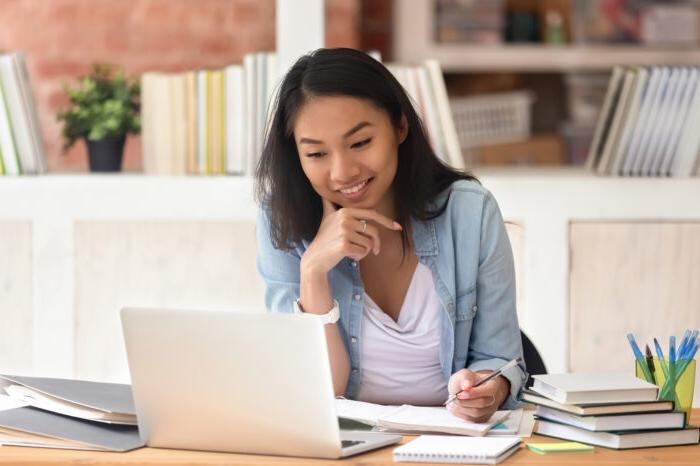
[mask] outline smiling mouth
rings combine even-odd
[[[362,190],[372,179],[373,178],[369,178],[359,183],[348,188],[346,188],[338,190],[340,193],[345,194],[353,194],[358,192]]]

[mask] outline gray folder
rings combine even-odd
[[[0,412],[0,427],[22,431],[38,435],[62,439],[67,441],[76,442],[76,447],[87,445],[110,451],[121,452],[143,447],[145,443],[140,439],[138,428],[134,426],[130,426],[107,424],[83,420],[57,414],[30,407],[21,407]]]
[[[106,412],[123,414],[136,415],[132,393],[130,385],[55,378],[31,377],[8,375],[0,375],[1,382],[6,381],[28,387],[37,391],[81,405]]]

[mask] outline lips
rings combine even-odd
[[[348,200],[357,201],[363,198],[366,194],[369,186],[373,180],[373,178],[369,178],[350,186],[337,190],[344,198]]]
[[[343,194],[353,194],[360,191],[361,190],[368,184],[369,180],[370,179],[367,179],[359,183],[348,188],[340,189],[339,191]]]

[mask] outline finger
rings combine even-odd
[[[369,254],[373,249],[374,244],[372,238],[353,231],[346,233],[345,238],[351,243],[355,245],[360,246],[364,249],[365,255]]]
[[[359,233],[363,235],[371,238],[373,243],[373,247],[372,251],[375,255],[379,254],[381,246],[379,231],[376,227],[370,224],[366,224],[365,232],[362,232],[362,227],[360,227]]]
[[[362,246],[355,244],[351,243],[347,243],[343,248],[342,254],[346,257],[348,257],[356,261],[359,261],[368,255],[369,251],[368,249]]]
[[[337,211],[336,210],[336,209],[332,202],[323,197],[321,197],[323,209],[323,216],[324,218]]]
[[[403,229],[401,225],[393,220],[379,213],[374,210],[368,209],[362,209],[346,208],[345,210],[354,217],[358,219],[370,220],[391,230],[399,231]]]
[[[459,397],[464,399],[469,398],[489,397],[496,393],[497,387],[493,380],[477,387],[471,387],[465,395],[464,397],[461,396]]]
[[[467,369],[463,369],[451,375],[448,381],[448,390],[449,394],[456,394],[462,390],[463,383],[466,379],[467,375],[466,376]]]
[[[465,408],[484,408],[492,406],[495,404],[495,396],[491,396],[475,398],[461,399],[459,395],[458,398],[454,402],[456,405]]]
[[[448,390],[450,394],[454,394],[464,390],[469,390],[475,381],[478,380],[479,375],[467,369],[462,369],[451,376],[448,383]]]

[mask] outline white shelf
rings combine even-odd
[[[0,197],[17,201],[2,203],[0,218],[45,220],[57,216],[98,219],[136,219],[255,220],[257,209],[253,197],[254,183],[252,177],[155,176],[123,173],[114,175],[58,174],[38,176],[0,177]],[[485,186],[493,192],[506,217],[514,219],[543,215],[542,208],[551,214],[580,219],[700,219],[700,184],[700,178],[629,178],[598,176],[579,167],[533,168],[510,167],[506,168],[476,167],[473,172]]]
[[[439,59],[445,72],[470,72],[501,71],[536,72],[599,71],[609,70],[616,65],[700,65],[700,47],[688,48],[654,48],[631,45],[568,45],[564,46],[528,45],[479,46],[438,44],[432,41],[434,16],[430,0],[414,0],[410,2],[397,2],[395,10],[395,27],[394,32],[395,62],[421,62],[429,58]]]
[[[419,51],[407,61],[422,61],[430,57],[439,59],[445,72],[517,71],[525,72],[606,71],[617,65],[700,65],[700,49],[664,49],[639,46],[582,46],[510,45],[486,47],[468,46],[433,46],[426,44],[426,50],[421,57]]]
[[[45,375],[75,376],[75,275],[80,264],[75,261],[76,225],[92,222],[114,222],[115,228],[124,223],[180,222],[209,224],[234,222],[255,227],[257,208],[252,196],[254,185],[251,177],[149,176],[125,173],[112,175],[58,174],[40,176],[0,177],[0,199],[6,200],[0,207],[0,222],[25,226],[18,230],[30,235],[31,253],[27,266],[32,272],[32,368],[26,368]],[[521,250],[522,293],[521,326],[537,344],[551,371],[567,371],[568,326],[569,228],[572,221],[618,221],[629,222],[700,221],[700,178],[673,179],[600,177],[576,168],[536,169],[494,169],[476,168],[475,173],[496,198],[505,218],[522,226],[524,246]],[[243,292],[237,299],[260,300],[260,291],[252,288],[247,296]],[[94,357],[114,362],[114,355],[101,353],[102,344]],[[172,255],[181,254],[179,243],[174,241]],[[206,291],[206,296],[221,296],[220,289]],[[237,245],[254,252],[255,243]],[[232,242],[251,241],[240,237],[231,237]],[[99,309],[108,318],[111,308]],[[245,273],[255,274],[251,266]]]

